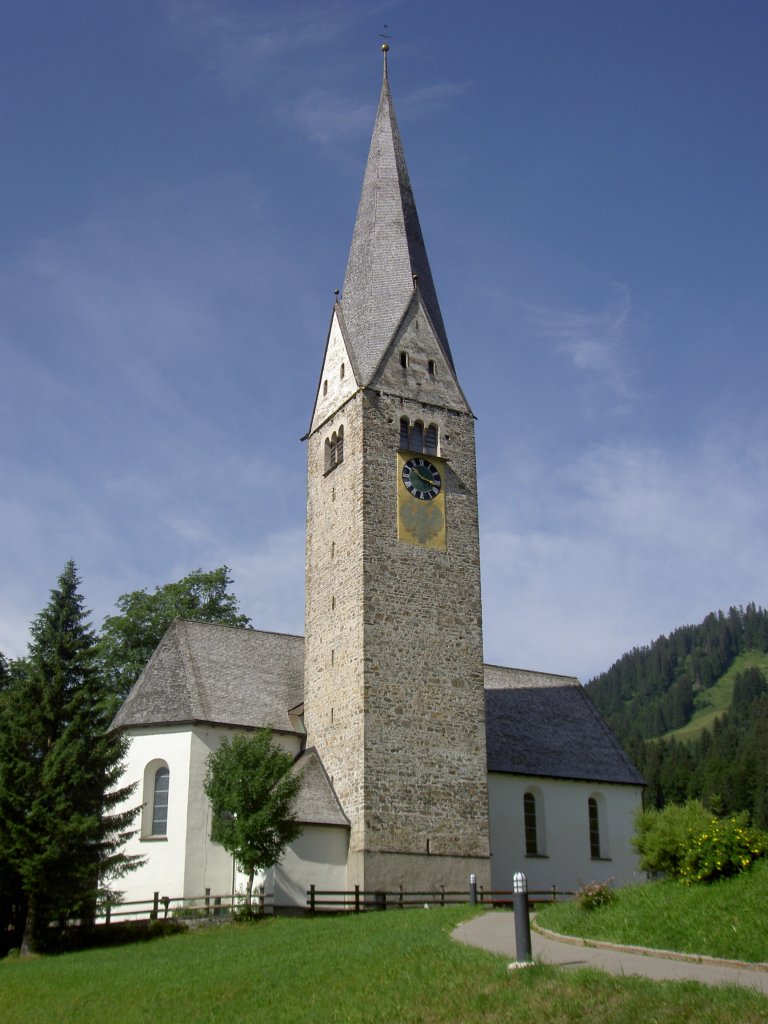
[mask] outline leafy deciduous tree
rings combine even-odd
[[[124,594],[116,602],[120,614],[106,617],[99,642],[99,657],[110,686],[116,697],[124,698],[148,661],[168,627],[176,617],[248,627],[251,619],[238,611],[239,603],[235,595],[227,592],[232,581],[227,565],[208,572],[198,568],[179,581],[156,587],[152,595],[143,589]]]
[[[88,624],[74,562],[68,562],[47,605],[32,624],[28,660],[17,664],[3,693],[0,735],[0,858],[20,886],[27,906],[21,951],[33,950],[43,924],[53,918],[88,915],[104,881],[128,871],[135,861],[120,852],[136,812],[110,813],[130,794],[131,788],[114,789],[121,775],[125,741],[118,735],[107,733],[112,708],[95,662],[96,639]]]
[[[221,844],[234,857],[248,876],[246,903],[250,907],[255,872],[274,866],[279,861],[287,845],[303,831],[295,819],[293,804],[301,785],[301,774],[292,772],[293,757],[273,740],[271,732],[267,727],[250,736],[237,735],[230,741],[225,741],[208,759],[204,789],[211,802],[213,819],[211,839]]]

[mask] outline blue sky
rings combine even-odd
[[[229,564],[243,609],[260,628],[302,633],[306,432],[335,289],[341,286],[380,84],[380,32],[390,34],[390,81],[436,285],[461,382],[477,416],[486,660],[590,678],[634,646],[731,604],[768,603],[767,278],[768,266],[767,7],[762,0],[539,0],[531,2],[247,2],[243,0],[8,0],[0,35],[2,231],[0,235],[0,651],[23,655],[30,625],[67,559],[75,558],[96,626],[125,591],[170,582],[196,568]]]

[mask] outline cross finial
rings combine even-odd
[[[384,79],[386,80],[388,76],[387,59],[387,55],[390,48],[387,41],[390,37],[387,31],[389,25],[384,24],[385,33],[379,33],[379,37],[386,41],[380,46],[384,56]]]

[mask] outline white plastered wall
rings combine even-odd
[[[129,745],[124,774],[119,785],[137,784],[133,794],[126,803],[126,807],[144,806],[134,825],[138,833],[128,841],[125,851],[145,858],[144,864],[115,883],[126,901],[151,900],[154,892],[173,898],[202,898],[208,889],[212,897],[245,890],[247,879],[224,848],[210,840],[211,808],[203,788],[208,755],[219,747],[223,740],[243,731],[220,726],[186,725],[137,728],[129,732]],[[163,837],[150,836],[154,771],[163,763],[170,771],[167,835]],[[300,752],[301,736],[275,733],[275,740],[294,756]],[[305,849],[295,856],[291,849],[285,857],[299,869],[304,862],[312,864],[312,851]],[[328,849],[337,849],[321,833],[319,858]],[[137,908],[137,915],[146,916],[146,908]],[[303,872],[297,886],[304,886]],[[257,886],[264,879],[256,879]]]
[[[643,881],[644,877],[638,867],[638,858],[631,846],[635,814],[641,803],[641,787],[637,786],[488,773],[490,822],[492,887],[496,891],[512,890],[513,875],[520,870],[526,875],[530,890],[544,890],[556,885],[559,889],[573,891],[590,882],[610,880],[617,886]],[[536,798],[539,856],[528,856],[526,852],[523,800],[526,792],[532,792]],[[601,859],[593,859],[591,855],[588,809],[589,798],[595,798],[599,808]]]
[[[332,891],[345,891],[347,887],[347,860],[349,841],[349,830],[346,826],[314,825],[304,825],[304,831],[287,849],[281,861],[273,870],[274,903],[276,907],[306,907],[308,890],[313,883],[317,890]]]

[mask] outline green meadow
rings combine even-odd
[[[251,925],[226,925],[134,945],[26,960],[8,959],[0,963],[0,1020],[5,1024],[146,1024],[160,1021],[166,1024],[341,1022],[382,1022],[437,1024],[441,1022],[514,1022],[518,1024],[567,1024],[598,1021],[602,1024],[646,1024],[650,1021],[701,1024],[763,1024],[768,1017],[768,999],[746,990],[612,977],[596,971],[564,969],[538,965],[526,970],[507,972],[507,959],[457,944],[450,937],[455,925],[477,911],[466,906],[331,917],[266,919]]]

